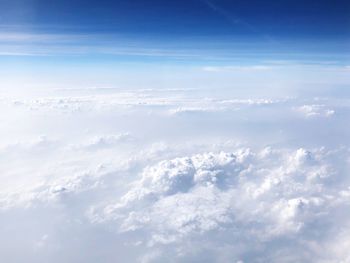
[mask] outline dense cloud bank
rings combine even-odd
[[[344,250],[339,254],[332,251],[343,244],[335,243],[337,239],[344,240],[338,234],[347,232],[350,200],[349,181],[345,176],[349,169],[348,152],[339,151],[331,152],[324,149],[318,149],[312,152],[301,148],[295,151],[286,151],[267,148],[260,152],[256,153],[246,149],[231,153],[224,152],[199,154],[160,162],[152,167],[147,167],[142,173],[139,180],[135,181],[131,188],[120,200],[91,213],[93,221],[102,224],[116,224],[119,232],[142,233],[143,238],[136,244],[164,248],[166,258],[178,250],[180,259],[191,261],[191,249],[187,246],[192,243],[199,259],[206,261],[208,257],[219,261],[242,260],[249,262],[288,262],[323,261],[337,262],[349,260],[350,254]]]
[[[2,183],[0,190],[0,254],[5,262],[253,262],[349,262],[350,172],[349,129],[344,124],[349,115],[347,99],[317,98],[306,99],[292,98],[271,99],[201,98],[178,91],[159,92],[153,91],[130,92],[109,95],[99,94],[85,96],[25,98],[1,98],[0,108],[8,113],[0,117],[4,127],[0,132],[0,167]]]
[[[33,246],[27,253],[33,258],[38,249],[49,258],[54,255],[53,263],[65,258],[58,253],[68,251],[67,260],[72,260],[76,251],[72,251],[70,236],[72,235],[83,249],[88,249],[87,241],[81,231],[87,231],[94,247],[93,251],[85,250],[86,260],[97,257],[105,248],[107,240],[101,240],[97,244],[94,238],[106,232],[111,235],[117,251],[125,249],[136,252],[123,255],[124,260],[139,260],[144,262],[181,261],[227,262],[233,260],[247,262],[348,262],[350,255],[344,244],[350,237],[349,227],[350,183],[348,178],[350,153],[345,149],[329,150],[322,148],[309,151],[302,148],[294,150],[278,149],[267,147],[257,152],[247,148],[240,148],[230,152],[208,152],[161,161],[142,169],[135,178],[119,189],[120,194],[112,193],[118,185],[115,175],[125,173],[132,174],[132,166],[106,171],[100,169],[60,179],[40,186],[26,192],[8,194],[6,199],[2,198],[1,211],[4,226],[13,226],[13,222],[6,222],[15,214],[24,216],[16,224],[19,228],[13,230],[15,235],[25,234],[16,232],[20,229],[42,224],[40,228],[16,244],[20,246],[25,244]],[[115,254],[106,262],[112,262],[119,257]],[[2,237],[2,243],[13,236]],[[36,237],[37,232],[42,232],[42,237]],[[55,223],[46,222],[52,217]],[[41,239],[34,242],[33,237]],[[116,243],[115,238],[123,240]]]

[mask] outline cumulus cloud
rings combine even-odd
[[[118,202],[94,209],[89,216],[93,222],[101,224],[115,224],[121,233],[135,233],[141,242],[150,247],[166,246],[165,251],[175,249],[186,252],[186,244],[192,240],[203,240],[204,244],[196,244],[196,248],[204,251],[209,235],[217,249],[212,252],[217,259],[222,252],[219,248],[235,246],[239,243],[241,248],[232,250],[231,256],[236,259],[245,258],[249,261],[258,262],[260,257],[264,257],[270,261],[279,262],[280,253],[287,253],[296,260],[307,261],[309,257],[322,259],[323,250],[314,250],[311,244],[321,238],[326,245],[332,245],[329,235],[338,235],[332,229],[341,222],[345,225],[346,219],[328,217],[334,212],[340,213],[349,207],[349,199],[343,198],[349,183],[339,180],[341,169],[332,165],[333,159],[344,155],[339,152],[335,155],[324,149],[318,149],[311,151],[301,148],[295,151],[269,149],[254,153],[250,149],[238,150],[234,152],[206,153],[164,161],[144,169],[139,179],[132,184],[130,189]],[[288,240],[308,243],[303,249],[299,244],[289,247]],[[274,251],[261,252],[261,248],[274,243]],[[302,249],[299,256],[291,254],[292,249]],[[186,253],[178,258],[190,256]]]
[[[347,102],[324,98],[317,101],[297,98],[245,98],[233,96],[196,95],[196,90],[157,90],[123,91],[111,89],[59,90],[43,96],[0,97],[0,107],[6,114],[1,115],[2,125],[0,132],[0,169],[2,183],[0,189],[0,253],[5,262],[276,262],[347,262],[350,256],[348,252],[350,191],[348,129],[344,122],[348,115]],[[337,112],[331,119],[327,118],[329,109]]]
[[[26,213],[27,224],[32,226],[36,215],[43,226],[43,231],[23,241],[31,245],[35,251],[42,251],[59,245],[52,253],[59,261],[64,258],[58,255],[63,251],[75,254],[66,246],[87,245],[81,240],[75,243],[62,244],[58,239],[67,238],[68,233],[53,231],[45,218],[49,216],[57,217],[57,223],[70,229],[74,235],[83,229],[93,238],[103,233],[119,240],[114,246],[119,251],[126,250],[123,259],[144,262],[177,262],[210,261],[225,262],[229,261],[256,262],[264,261],[277,262],[313,261],[322,262],[345,262],[349,256],[343,242],[349,238],[347,217],[350,203],[350,182],[346,176],[349,169],[349,152],[346,148],[333,149],[319,148],[307,149],[303,148],[293,149],[268,146],[259,150],[231,145],[233,151],[204,152],[157,161],[163,154],[158,151],[152,158],[152,148],[132,160],[141,164],[139,172],[131,165],[108,168],[103,165],[97,165],[93,168],[45,181],[31,189],[1,195],[1,213],[5,219],[14,213]],[[107,246],[107,240],[101,240],[95,251],[86,252],[93,258]],[[17,222],[18,229],[25,229],[25,224]],[[176,148],[167,147],[168,152]],[[295,254],[295,249],[301,253]]]

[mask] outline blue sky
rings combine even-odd
[[[162,1],[158,0],[146,1],[139,0],[133,1],[73,1],[7,0],[0,3],[0,10],[2,53],[6,52],[6,42],[22,45],[26,42],[27,50],[38,48],[42,45],[47,48],[53,45],[69,47],[74,51],[77,47],[96,46],[102,47],[118,46],[135,50],[146,49],[181,51],[199,50],[228,52],[245,50],[249,53],[258,51],[277,54],[282,52],[317,53],[327,52],[331,53],[348,51],[350,32],[350,1],[339,0],[335,1],[326,0],[320,1],[256,1],[196,0]]]
[[[266,66],[285,65],[335,65],[341,67],[348,67],[350,50],[350,2],[345,0],[297,1],[244,1],[212,0],[144,1],[140,0],[130,1],[79,1],[5,0],[0,2],[0,67],[3,72],[4,78],[23,77],[23,82],[27,82],[25,75],[41,77],[45,71],[45,76],[58,79],[64,75],[73,79],[70,72],[74,72],[74,77],[83,79],[87,72],[99,72],[101,79],[114,70],[120,72],[127,71],[136,73],[154,67],[154,72],[145,74],[158,74],[159,70],[173,68],[168,72],[174,72],[174,67],[181,67],[190,70],[194,67]]]
[[[314,38],[331,36],[348,38],[350,18],[349,17],[350,5],[348,1],[340,0],[332,1],[328,0],[314,1],[293,1],[289,0],[279,1],[256,1],[202,0],[190,0],[166,1],[158,0],[144,1],[140,0],[130,1],[90,1],[68,1],[18,0],[12,1],[6,0],[0,2],[1,12],[1,23],[5,26],[14,26],[46,30],[97,33],[106,32],[114,34],[122,34],[158,37],[197,36],[236,36],[257,37],[266,35],[272,37],[287,37]]]

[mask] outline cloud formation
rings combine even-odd
[[[330,117],[335,114],[335,110],[326,108],[326,106],[324,105],[320,105],[313,104],[309,105],[304,105],[297,108],[296,110],[302,114],[307,118],[322,117]]]
[[[13,262],[184,262],[348,262],[348,252],[350,191],[348,129],[343,124],[349,113],[347,99],[323,98],[297,98],[215,96],[211,94],[196,95],[197,90],[160,90],[154,89],[125,91],[93,88],[84,90],[56,90],[44,95],[1,96],[0,109],[7,113],[1,116],[3,126],[0,132],[0,167],[2,183],[0,189],[0,251],[4,261]],[[328,117],[328,109],[337,112]]]
[[[128,192],[117,202],[96,210],[90,215],[93,222],[103,224],[115,224],[121,233],[129,232],[141,238],[137,241],[151,248],[164,247],[160,258],[167,257],[168,250],[181,251],[178,260],[191,261],[190,252],[186,247],[189,242],[197,239],[195,250],[204,251],[211,243],[211,257],[218,259],[223,249],[232,259],[257,262],[262,258],[271,262],[283,262],[318,260],[327,260],[328,256],[340,261],[349,254],[334,254],[328,246],[334,245],[333,241],[338,235],[335,227],[346,231],[347,221],[337,216],[348,208],[349,182],[343,176],[342,169],[347,169],[348,163],[344,162],[341,166],[333,166],[338,158],[349,158],[348,153],[334,152],[321,149],[310,151],[301,148],[295,151],[267,148],[259,152],[253,152],[248,149],[241,149],[234,152],[206,153],[164,161],[144,169],[139,180],[135,181]],[[291,253],[294,249],[298,249],[300,254]],[[314,247],[315,242],[319,244],[319,248]],[[330,214],[334,214],[334,218],[330,218]],[[293,239],[294,245],[289,244]],[[201,239],[203,244],[197,243]],[[273,246],[273,250],[267,247]]]

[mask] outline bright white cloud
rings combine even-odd
[[[318,117],[330,117],[335,114],[335,110],[326,108],[325,105],[317,105],[313,104],[311,105],[304,105],[297,108],[296,110],[301,113],[305,115],[305,117],[309,118]]]
[[[3,259],[9,262],[185,262],[347,262],[350,257],[347,247],[349,235],[350,182],[347,175],[350,168],[349,131],[344,122],[349,113],[348,101],[344,98],[321,98],[317,99],[276,97],[240,98],[227,94],[223,96],[200,93],[196,90],[159,90],[155,89],[122,91],[111,89],[88,89],[84,90],[56,90],[43,94],[3,95],[0,99],[2,129],[0,131],[0,168],[2,183],[0,189],[0,251]]]

